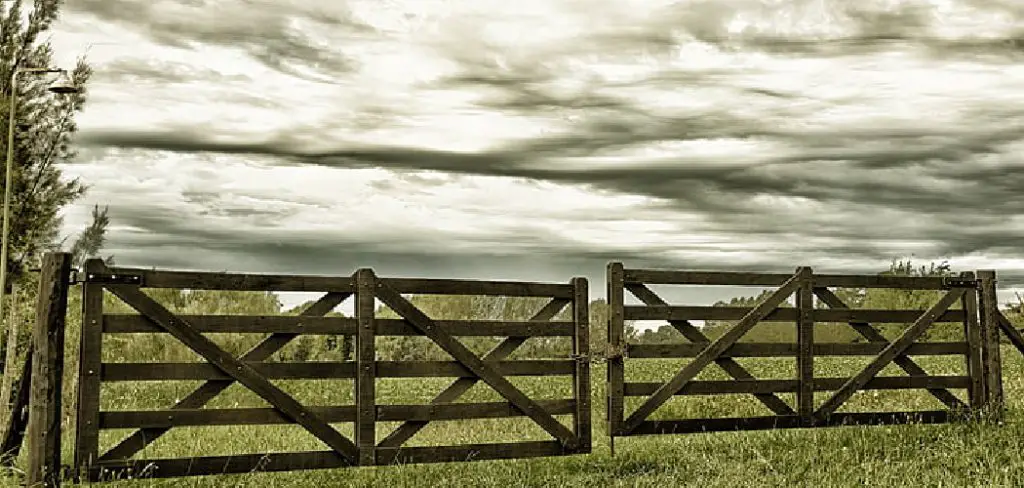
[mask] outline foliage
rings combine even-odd
[[[77,129],[73,116],[83,109],[86,99],[85,86],[92,72],[85,59],[80,59],[71,73],[71,81],[82,90],[77,94],[54,96],[47,91],[47,78],[30,74],[19,76],[15,87],[10,84],[15,68],[52,67],[52,50],[45,36],[58,15],[62,0],[34,0],[32,8],[26,8],[22,1],[4,2],[0,8],[0,89],[5,116],[9,111],[9,101],[13,89],[17,92],[16,136],[13,151],[13,184],[8,264],[10,282],[21,281],[28,269],[36,265],[43,252],[57,249],[62,244],[58,239],[62,221],[59,210],[83,196],[86,187],[77,180],[64,180],[59,166],[75,158],[75,153],[70,144]],[[8,117],[4,116],[0,125],[3,135],[8,131]],[[7,138],[0,138],[0,150],[7,154]]]

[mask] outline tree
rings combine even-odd
[[[34,0],[31,8],[26,8],[22,0],[0,3],[0,95],[3,101],[2,134],[8,131],[8,101],[13,90],[17,90],[18,108],[15,126],[13,173],[15,180],[12,190],[11,222],[8,247],[8,282],[22,281],[27,269],[33,267],[44,252],[56,250],[64,243],[58,239],[62,221],[59,211],[82,196],[86,187],[76,179],[66,181],[58,165],[74,159],[75,153],[71,146],[72,135],[78,130],[73,117],[84,108],[86,97],[84,87],[92,72],[82,57],[70,74],[72,82],[83,90],[76,94],[54,96],[46,90],[47,80],[30,75],[21,76],[14,87],[10,82],[16,68],[53,66],[51,45],[43,37],[58,16],[63,0]],[[0,150],[7,154],[6,138],[1,138]],[[100,216],[99,212],[93,212],[94,219]]]
[[[78,238],[70,248],[73,258],[73,262],[72,266],[78,269],[84,269],[85,261],[93,258],[97,258],[105,243],[106,231],[109,224],[109,218],[107,215],[109,208],[105,207],[101,211],[98,205],[95,205],[92,214],[92,221],[88,227],[82,231]],[[109,266],[114,265],[114,261],[113,256],[109,256],[103,260]]]

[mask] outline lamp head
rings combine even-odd
[[[60,94],[73,94],[78,93],[82,90],[78,86],[74,85],[68,77],[66,72],[62,72],[59,79],[48,87],[48,89],[51,93]]]

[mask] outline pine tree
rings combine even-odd
[[[85,85],[92,71],[84,59],[80,59],[70,74],[71,82],[81,88],[79,93],[59,96],[47,92],[47,85],[52,79],[44,76],[22,75],[12,84],[12,75],[17,68],[53,67],[51,46],[44,36],[57,18],[62,0],[34,0],[29,8],[20,0],[0,3],[0,94],[4,116],[0,125],[3,135],[8,131],[8,103],[12,90],[17,90],[17,114],[15,124],[11,217],[8,246],[8,283],[20,281],[25,275],[26,270],[35,266],[43,253],[59,249],[63,242],[59,238],[62,221],[60,210],[80,198],[87,188],[76,179],[65,179],[59,166],[73,159],[76,154],[70,145],[77,128],[73,117],[83,109],[86,99]],[[107,224],[94,223],[91,238],[95,238],[96,230],[101,234]],[[7,154],[6,138],[0,138],[0,154]],[[106,218],[106,212],[94,213],[94,217]]]

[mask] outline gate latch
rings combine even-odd
[[[977,288],[977,279],[972,279],[957,277],[943,277],[943,284],[946,289],[957,288]]]

